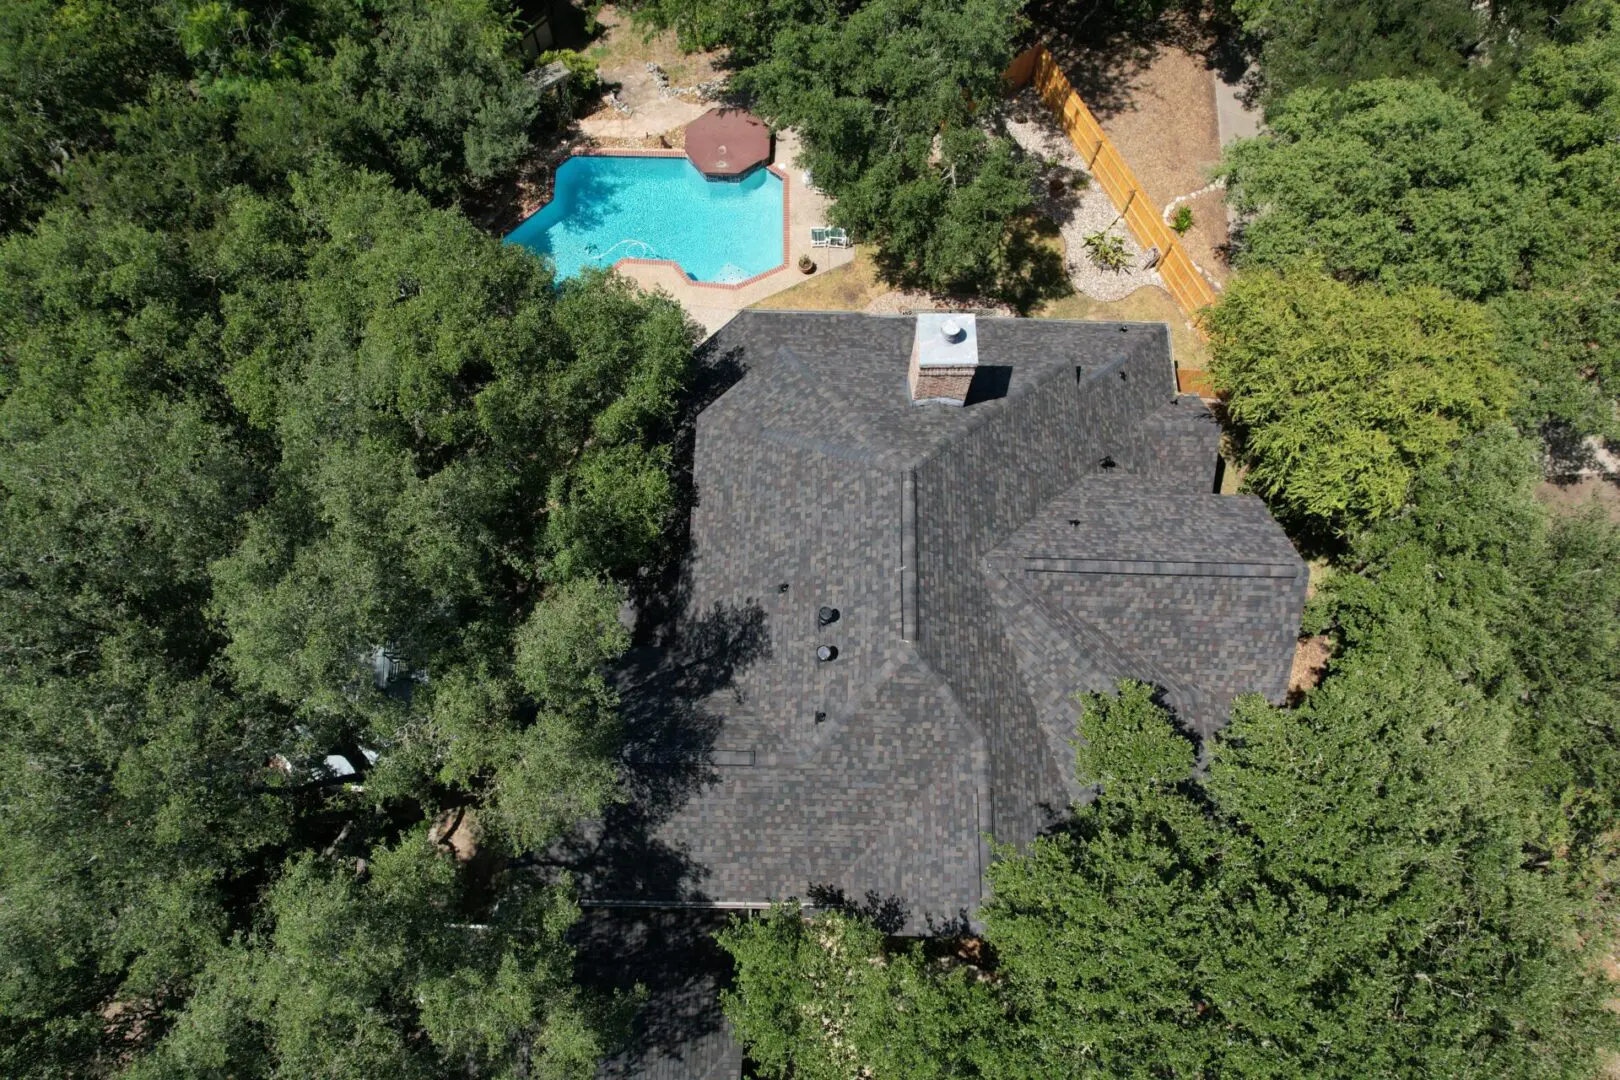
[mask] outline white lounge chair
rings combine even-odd
[[[844,229],[831,227],[811,227],[811,247],[851,248],[852,243]]]

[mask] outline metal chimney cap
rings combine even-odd
[[[823,645],[817,648],[817,660],[823,662],[828,662],[836,659],[838,652],[836,646],[827,645]]]
[[[936,367],[975,367],[978,363],[977,322],[973,314],[926,312],[916,315],[916,331],[913,344],[913,363],[921,369]]]

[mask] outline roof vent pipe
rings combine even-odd
[[[956,318],[947,318],[940,325],[941,336],[948,342],[954,343],[962,341],[967,332]]]

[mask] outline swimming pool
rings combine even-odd
[[[686,158],[604,155],[572,157],[558,166],[553,199],[512,231],[506,239],[552,258],[560,278],[572,277],[588,266],[610,266],[622,258],[673,260],[695,282],[731,285],[780,266],[784,262],[783,181],[765,167],[735,181],[709,181]]]

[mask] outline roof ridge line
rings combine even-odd
[[[1030,614],[1045,621],[1052,630],[1070,629],[1083,645],[1105,655],[1118,668],[1139,668],[1167,691],[1185,696],[1189,691],[1189,684],[1166,673],[1157,663],[1133,649],[1120,643],[1089,620],[1066,609],[1055,609],[1042,598],[1033,593],[1016,578],[1006,573],[986,555],[979,560],[984,570],[994,573],[1028,602]],[[1122,678],[1134,677],[1123,673]]]
[[[818,725],[817,737],[811,740],[793,755],[794,764],[804,765],[814,758],[835,735],[846,727],[848,719],[870,704],[880,689],[888,683],[909,660],[902,657],[892,657],[869,679],[862,682],[860,694],[842,710],[842,715],[836,717],[829,711],[827,718]]]
[[[906,467],[915,471],[944,456],[960,439],[1005,415],[1013,403],[1020,403],[1032,396],[1048,383],[1067,373],[1068,367],[1058,367],[1040,374],[1000,400],[1008,403],[1008,407],[994,412],[983,412],[970,416],[969,421],[957,432],[953,433],[951,438],[943,440],[918,457],[909,461]],[[1123,357],[1109,363],[1110,365],[1122,362],[1129,357]]]
[[[1025,552],[1017,554],[1009,553],[994,555],[997,559],[1028,573],[1085,574],[1123,576],[1203,578],[1272,578],[1293,577],[1298,571],[1289,563],[1241,560],[1207,560],[1154,557],[1083,557]]]

